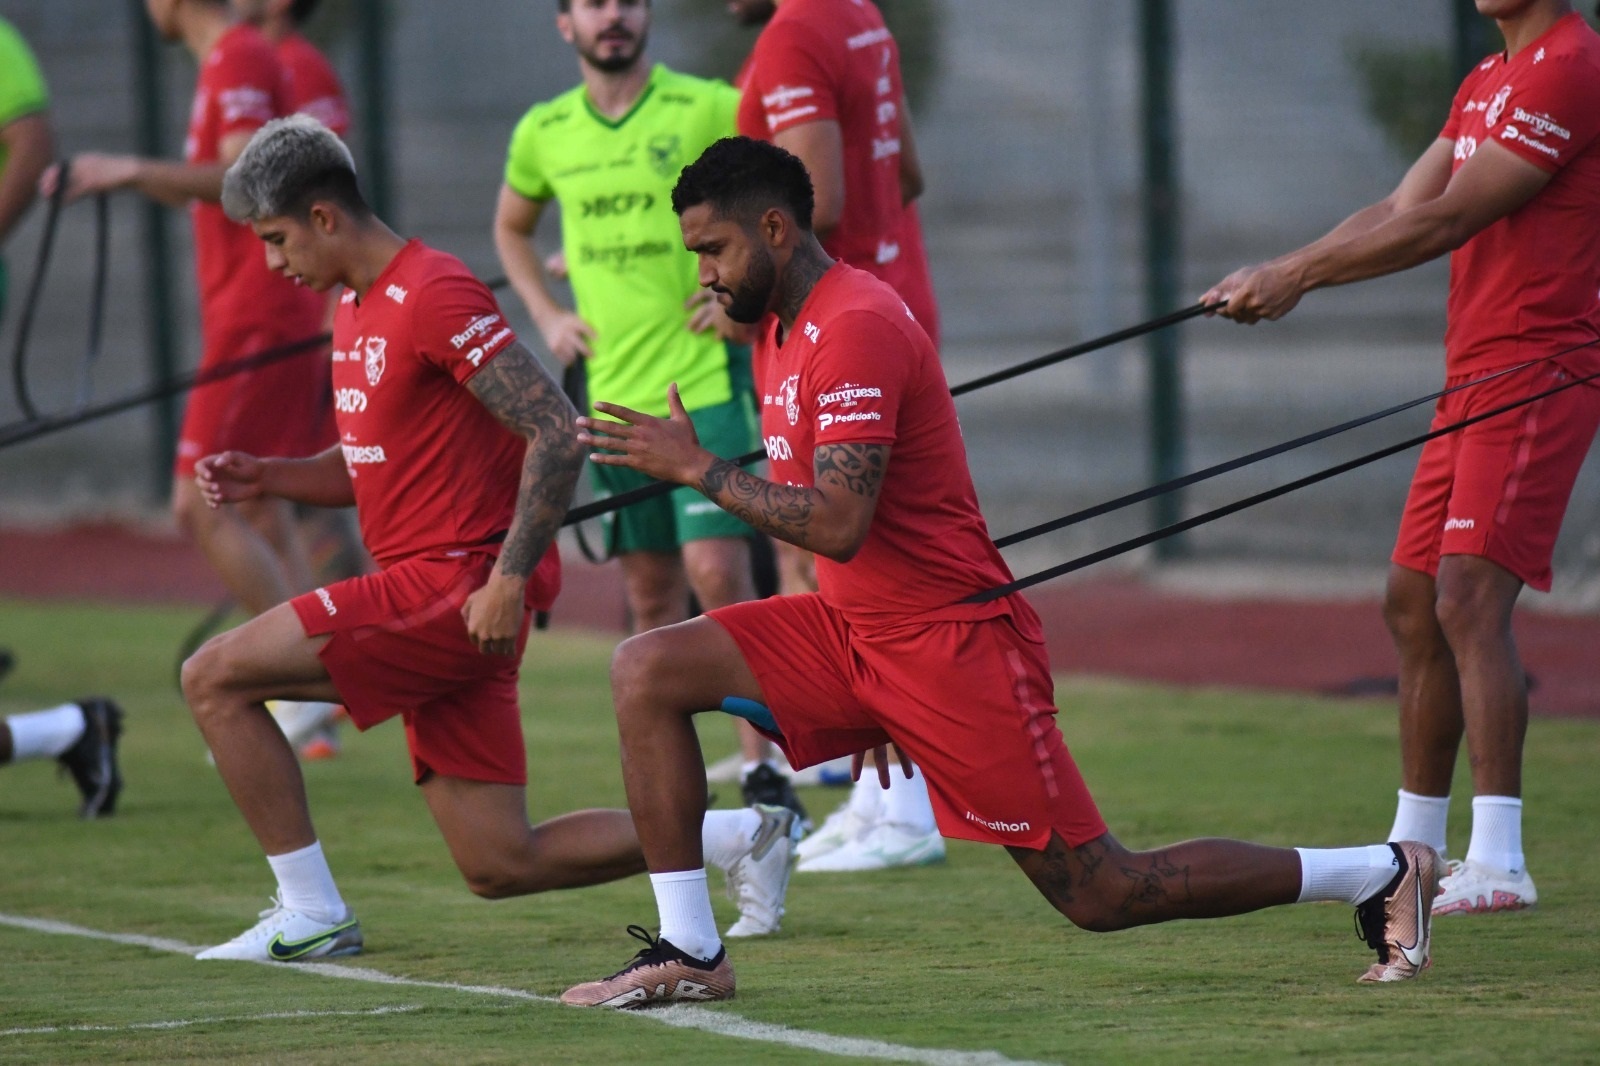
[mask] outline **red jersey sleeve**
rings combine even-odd
[[[1536,166],[1551,172],[1560,170],[1587,148],[1600,134],[1600,71],[1584,55],[1568,53],[1552,55],[1548,61],[1534,64],[1525,82],[1515,87],[1506,102],[1494,139],[1503,147]]]
[[[287,98],[284,73],[270,49],[234,46],[223,50],[209,76],[209,88],[216,102],[218,124],[216,134],[218,142],[236,133],[251,133],[279,115],[279,109]]]
[[[815,445],[847,441],[865,443],[893,443],[897,438],[898,416],[908,389],[912,388],[917,356],[903,332],[875,312],[855,311],[833,317],[821,329],[827,331],[817,338],[817,350],[807,370],[806,387],[811,390]]]
[[[839,119],[839,103],[833,87],[838,83],[837,72],[829,67],[837,49],[803,22],[790,18],[768,27],[759,40],[752,64],[750,81],[744,91],[756,93],[766,127],[764,139],[769,139],[786,129],[812,122]]]
[[[1480,78],[1486,65],[1496,61],[1492,59],[1480,63],[1463,80],[1453,98],[1444,126],[1439,135],[1442,138],[1454,141],[1458,135],[1462,115],[1471,99],[1475,84]]]
[[[436,279],[410,298],[416,301],[412,313],[412,337],[415,350],[423,361],[444,371],[464,384],[493,358],[516,341],[516,335],[504,319],[496,302],[487,287],[471,276],[453,274]]]

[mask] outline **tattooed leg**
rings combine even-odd
[[[1055,833],[1043,851],[1007,848],[1016,862],[1050,903],[1077,926],[1092,931],[1109,931],[1182,918],[1208,918],[1244,913],[1297,900],[1300,884],[1300,857],[1292,850],[1214,838],[1195,840],[1148,852],[1132,852],[1123,847],[1109,833],[1077,847],[1070,847]]]

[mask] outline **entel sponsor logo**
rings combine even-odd
[[[356,299],[356,293],[350,289],[346,289],[342,294],[340,298],[340,304],[353,303]]]
[[[847,47],[851,50],[856,50],[890,40],[890,34],[887,28],[878,28],[860,33],[847,39]]]
[[[807,105],[773,114],[769,113],[767,117],[769,131],[776,131],[780,125],[817,113],[820,109],[814,105]]]
[[[337,615],[337,609],[330,595],[325,588],[317,587],[315,592],[327,613],[330,617]]]
[[[336,410],[346,413],[359,413],[365,411],[368,405],[368,400],[366,394],[358,388],[340,388],[335,391],[335,402]]]
[[[1449,518],[1444,525],[1444,531],[1461,530],[1472,530],[1475,526],[1475,520],[1468,518]]]
[[[841,387],[831,392],[819,394],[817,398],[817,406],[821,407],[843,402],[847,406],[853,406],[856,401],[867,398],[882,398],[881,388],[857,386],[851,383],[847,383]]]
[[[475,338],[488,331],[492,326],[500,321],[500,315],[493,314],[480,316],[469,323],[465,329],[451,338],[452,347],[459,351]]]
[[[828,428],[830,424],[881,420],[881,412],[863,412],[859,411],[841,415],[823,414],[818,417],[818,428],[819,432]]]
[[[1552,134],[1564,140],[1571,141],[1571,134],[1569,130],[1559,125],[1548,115],[1537,113],[1530,113],[1519,107],[1515,107],[1512,114],[1513,119],[1524,123],[1531,127],[1534,135],[1542,137]]]
[[[812,322],[809,321],[804,324],[803,331],[806,337],[814,344],[818,343],[820,336],[820,328]]]
[[[407,290],[400,286],[395,284],[390,284],[386,290],[386,295],[398,304],[403,304],[408,294]]]
[[[1533,139],[1522,132],[1520,128],[1514,125],[1508,124],[1504,129],[1500,138],[1508,141],[1513,140],[1553,159],[1559,159],[1561,153],[1558,149]]]
[[[218,102],[223,114],[224,124],[231,124],[243,118],[260,119],[263,123],[275,116],[269,91],[248,85],[224,90],[218,96]]]
[[[1030,831],[1031,827],[1029,822],[1013,823],[986,819],[969,810],[965,812],[965,819],[997,832],[1021,833]]]

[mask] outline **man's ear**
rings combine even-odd
[[[316,232],[326,235],[332,234],[338,226],[337,214],[330,205],[322,201],[314,201],[311,206],[309,212],[309,223]]]
[[[776,249],[786,243],[790,227],[790,218],[779,209],[775,207],[767,210],[762,216],[757,230],[769,246]]]

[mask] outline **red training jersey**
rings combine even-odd
[[[219,203],[196,200],[190,205],[203,326],[208,335],[218,335],[225,328],[257,323],[276,328],[304,316],[306,336],[316,334],[320,325],[322,301],[318,295],[267,268],[263,247],[249,226],[229,221]],[[271,44],[256,29],[239,23],[225,32],[201,63],[188,128],[184,157],[191,163],[218,163],[221,142],[232,135],[252,132],[274,118],[290,113],[287,84]],[[243,354],[206,351],[206,360]]]
[[[328,59],[305,37],[291,31],[278,41],[275,51],[288,79],[292,112],[313,116],[342,139],[347,137],[350,126],[350,113],[346,95],[337,74]]]
[[[739,133],[768,142],[787,129],[829,119],[840,125],[843,151],[844,202],[841,218],[823,245],[831,256],[886,280],[908,303],[931,337],[937,338],[937,310],[919,230],[909,235],[900,184],[902,83],[897,45],[876,7],[867,0],[786,0],[763,29],[736,82],[742,93],[738,115]]]
[[[1448,374],[1478,373],[1550,355],[1600,338],[1600,38],[1577,13],[1570,13],[1508,60],[1503,53],[1484,60],[1462,83],[1441,136],[1453,141],[1456,170],[1489,140],[1553,175],[1548,184],[1525,205],[1477,234],[1452,255],[1446,344]],[[1600,370],[1600,348],[1591,345],[1562,360],[1579,375]]]
[[[774,482],[814,487],[814,449],[842,442],[891,445],[891,455],[868,536],[858,554],[847,564],[816,557],[821,597],[856,625],[991,617],[1014,612],[1014,602],[956,606],[965,596],[1009,582],[1012,575],[989,537],[971,479],[953,401],[935,348],[893,289],[865,272],[837,262],[812,289],[788,336],[780,339],[781,321],[770,315],[757,340],[763,438]]]
[[[512,522],[527,442],[502,426],[464,385],[516,339],[489,290],[454,257],[412,240],[397,254],[362,297],[346,290],[334,318],[332,370],[340,444],[353,487],[363,542],[381,567],[408,557],[497,544]],[[560,565],[553,545],[540,567]]]

